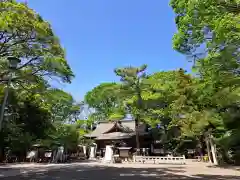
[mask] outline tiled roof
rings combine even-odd
[[[103,134],[97,137],[96,139],[99,140],[103,140],[118,139],[127,139],[133,136],[135,133],[127,133],[117,132],[113,132],[111,133]]]
[[[97,137],[102,134],[103,134],[111,129],[112,129],[113,125],[114,127],[115,122],[109,122],[105,123],[102,123],[98,124],[96,128],[92,133],[84,135],[87,137],[93,137],[91,138]]]
[[[90,137],[94,138],[98,137],[103,134],[112,134],[107,132],[109,132],[117,125],[119,129],[124,129],[122,130],[126,133],[134,133],[135,131],[135,121],[133,120],[122,120],[118,122],[112,122],[104,121],[100,122],[96,128],[92,133],[85,135],[85,137]],[[142,123],[139,124],[138,132],[141,134],[145,134],[145,125]]]

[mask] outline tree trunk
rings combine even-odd
[[[2,131],[0,131],[0,162],[3,162],[4,158],[4,152],[5,148],[4,141],[4,137],[5,137]]]
[[[164,133],[165,134],[161,134],[161,136],[163,144],[163,152],[165,156],[167,152],[166,146],[167,136],[166,138],[167,134],[167,127],[163,125]],[[162,137],[163,137],[163,138],[162,139]]]
[[[213,163],[214,165],[218,165],[218,162],[216,152],[216,147],[213,141],[212,136],[213,135],[210,135],[209,140],[210,145],[213,159]]]
[[[2,147],[0,147],[0,162],[3,162],[4,158],[4,148]]]
[[[213,163],[211,158],[211,154],[209,145],[209,141],[207,137],[206,136],[205,141],[207,149],[207,153],[209,158],[209,162],[212,163]]]
[[[140,114],[138,113],[135,119],[135,125],[136,137],[136,141],[137,155],[140,155],[140,144],[138,127],[139,127]],[[136,89],[138,100],[138,105],[137,103],[138,109],[138,110],[142,110],[143,106],[143,103],[141,95],[141,90],[139,86],[139,81]]]
[[[139,133],[138,129],[139,125],[139,122],[138,117],[139,119],[138,115],[135,119],[135,125],[136,139],[136,148],[137,152],[136,150],[137,155],[140,155],[140,148]]]
[[[203,151],[202,141],[202,137],[198,138],[197,137],[197,142],[198,144],[197,145],[199,149],[198,152],[201,158],[204,156]]]

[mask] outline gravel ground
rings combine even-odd
[[[86,179],[91,180],[194,180],[198,179],[203,180],[240,180],[240,171],[236,169],[232,168],[222,168],[210,167],[206,164],[200,163],[189,163],[186,165],[168,165],[170,164],[160,165],[136,164],[103,164],[95,162],[88,163],[82,163],[60,164],[50,164],[46,165],[32,164],[27,164],[7,166],[0,166],[0,179],[5,180],[20,180],[65,180],[82,180]]]

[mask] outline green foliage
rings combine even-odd
[[[22,60],[14,79],[20,81],[24,80],[35,81],[34,77],[38,76],[42,76],[57,77],[66,82],[70,82],[73,74],[69,66],[66,61],[65,57],[65,53],[60,44],[58,38],[54,34],[49,23],[43,20],[42,17],[24,4],[13,1],[6,1],[0,3],[0,72],[1,81],[3,81],[1,78],[9,73],[7,66],[7,62],[6,58],[9,56],[13,56],[18,58]]]
[[[120,91],[122,95],[125,102],[124,102],[126,107],[127,105],[130,111],[135,117],[138,116],[139,116],[140,111],[143,107],[143,102],[142,93],[144,89],[143,82],[142,84],[143,81],[146,77],[146,73],[145,73],[147,66],[148,65],[143,65],[139,67],[127,67],[114,69],[117,76],[119,76],[122,83],[120,89],[122,91]]]
[[[116,83],[103,83],[101,84],[90,91],[85,95],[85,101],[90,107],[95,109],[96,112],[91,115],[91,118],[99,120],[108,120],[111,114],[115,113],[117,111],[123,113],[122,108],[122,104],[120,94],[120,85]]]
[[[200,146],[200,144],[204,144],[204,138],[210,138],[209,134],[213,135],[215,142],[219,147],[225,146],[219,142],[223,142],[229,146],[233,147],[237,147],[236,133],[232,129],[229,133],[229,128],[237,129],[237,121],[228,121],[239,117],[233,111],[233,107],[231,106],[226,109],[226,104],[231,105],[237,96],[236,91],[224,88],[220,92],[218,87],[214,86],[214,81],[210,81],[208,78],[195,77],[188,74],[182,69],[173,71],[159,72],[149,75],[144,74],[144,68],[135,68],[131,67],[116,70],[116,74],[120,76],[122,82],[119,87],[119,94],[117,94],[128,108],[129,112],[133,114],[138,123],[139,121],[143,121],[152,126],[154,130],[158,123],[161,127],[156,134],[156,138],[160,140],[164,150],[170,149],[174,151],[178,151],[184,146],[186,139],[191,139],[193,146]],[[110,119],[123,118],[115,110],[115,112]],[[226,91],[228,95],[224,101],[220,98]],[[218,84],[222,83],[220,80],[215,83]],[[229,116],[234,114],[234,118]],[[226,136],[227,131],[230,135]]]
[[[70,94],[59,89],[49,89],[49,90],[45,92],[45,94],[43,98],[48,102],[48,106],[49,110],[52,114],[53,121],[68,122],[76,121],[78,117],[80,108],[81,105],[76,103],[73,98]]]
[[[70,125],[62,124],[58,124],[56,127],[56,132],[55,132],[51,135],[52,137],[52,141],[53,143],[56,142],[65,146],[67,149],[72,150],[76,149],[77,146],[79,142],[79,136],[80,134],[76,126],[77,125]]]
[[[1,136],[2,140],[0,142],[5,147],[9,147],[15,151],[24,153],[32,144],[41,142],[40,143],[50,148],[58,144],[63,144],[66,148],[70,150],[74,150],[77,146],[80,141],[80,137],[84,136],[80,132],[83,128],[78,126],[76,124],[68,125],[63,123],[69,120],[73,112],[69,108],[68,110],[64,109],[64,113],[62,111],[54,111],[56,110],[51,108],[55,106],[56,101],[51,101],[54,99],[49,99],[42,96],[41,100],[38,95],[30,95],[24,98],[16,95],[14,91],[11,91],[9,101],[8,112],[10,115],[5,117],[4,122],[3,131],[1,132]],[[52,94],[52,97],[59,95],[59,91],[50,89],[50,94]],[[63,97],[58,99],[63,101],[64,97]],[[60,91],[63,96],[64,92]],[[44,103],[41,101],[44,100]],[[67,113],[67,115],[63,114]]]
[[[141,113],[143,109],[143,102],[142,93],[144,89],[143,83],[142,82],[146,77],[146,73],[145,73],[147,66],[148,65],[143,65],[139,67],[131,67],[119,68],[115,69],[115,71],[116,75],[120,77],[121,82],[121,93],[124,100],[124,106],[126,106],[127,110],[132,114],[135,120],[135,129],[137,129],[139,124],[139,123],[142,119]],[[140,144],[138,131],[136,131],[136,148],[138,149],[140,148]]]
[[[176,22],[178,30],[173,39],[173,47],[180,52],[194,57],[195,63],[195,70],[198,74],[200,78],[196,84],[196,92],[195,102],[197,109],[188,115],[195,114],[194,118],[190,118],[194,121],[198,121],[197,131],[201,130],[211,122],[214,126],[213,130],[215,130],[214,135],[217,141],[215,142],[225,151],[232,151],[237,157],[239,153],[240,142],[237,137],[240,128],[239,123],[239,83],[239,59],[240,53],[239,49],[240,35],[240,28],[239,23],[240,17],[239,0],[227,1],[214,0],[212,1],[203,0],[199,1],[191,0],[171,0],[171,5],[176,15]]]
[[[204,0],[200,1],[190,0],[171,0],[171,5],[173,9],[176,14],[176,21],[178,32],[173,39],[173,44],[174,48],[184,53],[192,53],[196,52],[201,45],[205,44],[204,49],[212,53],[212,52],[219,53],[215,50],[225,49],[223,47],[230,48],[227,46],[231,45],[232,50],[235,51],[239,43],[239,29],[238,22],[240,17],[239,14],[239,7],[238,9],[239,2],[238,0],[228,1],[213,0],[213,1]]]
[[[40,104],[36,100],[33,96],[25,97],[25,99],[19,99],[13,90],[10,94],[8,110],[3,123],[3,130],[1,134],[2,139],[0,143],[6,147],[6,146],[17,151],[23,152],[33,143],[40,139],[46,138],[48,136],[48,132],[53,128],[51,121],[51,115],[46,109],[42,108]]]
[[[114,114],[110,114],[109,119],[111,121],[122,120],[125,116],[125,114],[117,113],[112,113]]]
[[[70,83],[74,76],[65,58],[65,53],[58,39],[53,32],[50,24],[42,19],[42,17],[31,9],[25,4],[14,1],[1,1],[0,6],[0,102],[2,102],[5,88],[5,82],[12,73],[12,85],[9,89],[9,94],[3,124],[3,129],[0,133],[0,159],[4,148],[8,147],[17,155],[23,156],[30,147],[35,143],[41,143],[50,147],[61,143],[69,149],[76,148],[81,134],[79,133],[80,129],[75,125],[66,125],[64,122],[77,121],[81,105],[75,102],[73,98],[70,94],[58,89],[51,88],[49,78],[58,80]],[[9,63],[7,59],[10,55],[22,60],[14,72],[9,70]]]

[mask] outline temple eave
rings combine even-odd
[[[97,137],[96,136],[96,140],[117,140],[124,139],[128,139],[135,135],[135,133],[127,133],[117,132],[113,132],[111,133],[103,134]]]

